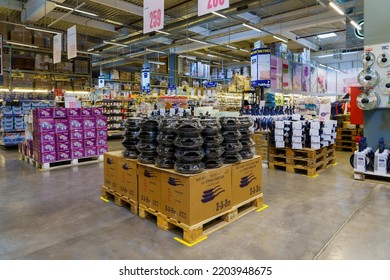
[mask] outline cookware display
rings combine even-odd
[[[156,151],[158,144],[156,140],[158,132],[159,118],[155,116],[150,117],[142,119],[138,124],[140,130],[137,137],[139,141],[137,145],[137,150],[141,153],[138,155],[138,159],[141,163],[150,164],[156,163],[155,162],[157,155]]]
[[[224,158],[224,163],[236,163],[241,161],[242,157],[240,156],[240,152],[242,148],[242,144],[240,143],[241,135],[239,129],[241,125],[239,118],[231,117],[224,117],[219,119],[222,127],[221,132],[224,138],[222,145],[225,151],[223,156]],[[243,121],[244,125],[248,126],[247,119],[244,118]]]
[[[124,125],[125,128],[124,137],[122,144],[125,148],[123,152],[123,156],[127,158],[134,159],[138,157],[139,153],[136,147],[139,141],[138,138],[139,128],[138,126],[139,122],[143,119],[139,118],[127,118]]]

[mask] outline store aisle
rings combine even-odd
[[[112,203],[105,203],[99,198],[103,179],[103,164],[89,165],[71,169],[65,169],[48,172],[39,172],[32,166],[18,160],[17,150],[5,151],[0,149],[0,259],[314,259],[390,259],[390,242],[388,238],[390,234],[390,185],[376,181],[354,181],[352,177],[348,153],[337,153],[338,165],[330,168],[316,178],[312,178],[273,170],[264,169],[263,189],[265,202],[270,208],[258,213],[254,212],[213,234],[205,241],[191,248],[187,248],[173,240],[174,233],[160,230],[152,222],[138,218],[125,209],[116,206]],[[110,142],[110,150],[121,149],[120,141]]]

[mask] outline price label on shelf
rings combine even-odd
[[[164,0],[144,0],[144,6],[143,15],[144,24],[143,22],[144,29],[143,33],[145,34],[154,31],[158,30],[163,29],[164,25]]]
[[[198,0],[198,16],[200,16],[211,13],[215,11],[221,10],[224,9],[229,8],[230,4],[229,0]]]
[[[65,97],[65,108],[77,108],[77,104],[76,99],[74,96],[69,96],[71,97]]]

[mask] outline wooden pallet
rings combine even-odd
[[[358,135],[358,130],[356,129],[350,129],[340,128],[338,129],[337,130],[337,136],[336,136],[337,138],[343,136],[354,136]]]
[[[103,160],[103,155],[92,157],[77,159],[63,161],[59,161],[51,163],[40,163],[31,158],[24,155],[20,155],[20,160],[23,160],[28,163],[34,166],[41,171],[47,171],[59,169],[64,168],[73,167],[90,164],[102,162]]]
[[[316,157],[314,159],[310,158],[288,158],[287,160],[287,164],[297,166],[302,166],[310,168],[313,168],[322,163],[324,163],[326,157],[324,153],[323,153],[316,155]]]
[[[317,166],[311,167],[310,167],[299,165],[287,165],[287,170],[285,170],[289,173],[301,174],[309,176],[315,176],[322,172],[322,171],[326,169],[327,164],[325,162],[321,162],[316,165]]]
[[[269,156],[282,156],[287,157],[287,152],[288,148],[280,148],[270,147],[269,150]]]
[[[331,167],[329,166],[334,166],[337,162],[336,163],[336,158],[334,157],[330,157],[325,160],[326,164],[326,168]]]
[[[262,194],[243,202],[229,210],[191,226],[182,223],[159,212],[140,204],[139,207],[139,216],[142,218],[152,218],[153,221],[157,221],[157,225],[160,229],[174,231],[179,230],[183,240],[188,243],[194,243],[206,237],[210,234],[226,226],[263,206],[263,194]]]
[[[114,202],[117,206],[122,207],[129,209],[132,214],[137,215],[138,215],[138,203],[135,201],[118,193],[113,190],[103,186],[102,189],[102,197],[106,199],[106,200],[110,200]]]
[[[344,146],[336,146],[336,151],[352,152],[354,152],[356,149],[356,147]]]
[[[338,140],[336,140],[336,147],[339,146],[344,146],[351,147],[356,146],[356,142],[354,141]]]
[[[325,148],[317,149],[287,149],[287,155],[289,158],[302,159],[314,160],[318,157],[322,156],[326,147]]]
[[[269,169],[278,170],[287,171],[287,164],[285,163],[281,163],[269,162],[268,165]]]
[[[273,155],[269,155],[269,162],[271,162],[277,164],[281,164],[279,163],[284,164],[282,163],[286,164],[288,159],[287,158],[286,156]]]

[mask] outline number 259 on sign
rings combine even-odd
[[[144,0],[144,13],[143,11],[144,19],[144,33],[148,33],[154,31],[162,29],[164,26],[164,0]]]

